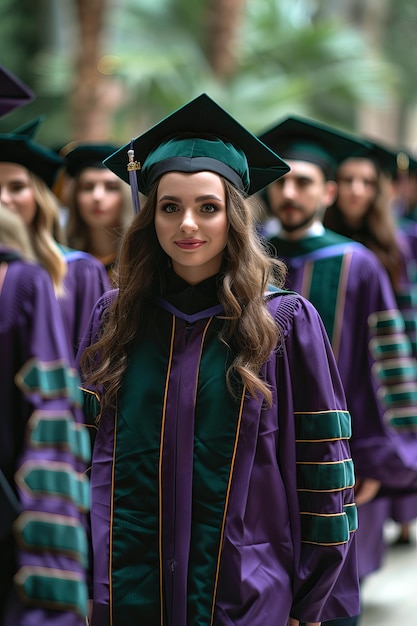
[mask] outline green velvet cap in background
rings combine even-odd
[[[220,174],[247,195],[252,195],[289,171],[288,165],[272,150],[240,124],[206,94],[202,94],[162,120],[140,136],[132,140],[135,160],[141,165],[136,171],[139,191],[147,195],[154,182],[164,173],[171,171],[191,172],[210,171]],[[128,169],[127,171],[129,143],[124,146],[105,160],[104,164],[125,181],[129,183]]]
[[[42,116],[33,120],[9,133],[4,134],[0,134],[0,162],[6,162],[13,163],[24,166],[28,170],[34,173],[51,188],[58,172],[64,163],[62,158],[52,150],[37,143],[32,139],[43,119]]]
[[[312,119],[294,116],[290,116],[280,121],[272,127],[261,133],[259,139],[281,154],[284,159],[308,161],[320,166],[328,178],[334,175],[335,169],[339,163],[348,157],[366,153],[369,148],[367,141],[353,135]]]
[[[104,168],[103,160],[115,152],[119,147],[109,143],[80,143],[72,142],[68,144],[69,150],[67,153],[65,145],[60,151],[60,155],[64,158],[65,164],[65,171],[69,176],[74,177],[87,167],[100,168]]]

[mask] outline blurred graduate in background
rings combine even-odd
[[[102,161],[117,149],[115,145],[104,143],[73,144],[68,152],[64,148],[61,152],[64,158],[66,175],[70,178],[62,187],[63,191],[60,199],[69,212],[66,227],[67,242],[70,247],[90,253],[102,262],[106,268],[111,282],[115,284],[115,275],[116,263],[121,240],[133,216],[133,209],[129,186],[111,171],[103,165]]]
[[[48,272],[35,261],[36,257],[29,231],[19,213],[0,207],[0,339],[2,363],[0,382],[0,554],[0,622],[2,626],[28,626],[41,625],[84,626],[87,609],[87,540],[85,530],[85,519],[89,506],[88,482],[83,474],[90,457],[89,438],[84,426],[78,393],[78,376],[71,366],[72,359],[60,310]],[[18,106],[31,98],[30,92],[17,80],[10,92],[11,75],[0,67],[0,112],[9,112],[13,105]]]
[[[103,264],[86,252],[71,249],[64,245],[64,237],[61,231],[58,200],[51,190],[58,172],[64,165],[63,159],[53,151],[35,142],[33,138],[43,118],[38,118],[12,132],[0,135],[0,199],[3,207],[19,214],[28,230],[37,260],[49,272],[63,315],[67,338],[75,356],[81,338],[84,333],[92,308],[99,297],[111,286]]]

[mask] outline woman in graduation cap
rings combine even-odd
[[[19,214],[27,227],[37,260],[47,271],[50,276],[61,307],[68,339],[74,356],[85,330],[92,309],[97,300],[110,286],[109,280],[103,265],[92,256],[84,252],[68,248],[61,243],[63,239],[60,230],[58,200],[51,190],[58,172],[63,165],[63,160],[51,150],[35,142],[33,136],[43,118],[38,118],[8,134],[0,134],[0,199],[3,207]]]
[[[60,198],[69,211],[68,222],[66,226],[67,242],[73,248],[88,252],[100,260],[105,266],[111,282],[115,284],[115,266],[121,239],[134,214],[128,185],[102,164],[102,161],[116,151],[116,146],[104,142],[72,145],[70,150],[63,155],[65,160],[65,171],[70,181],[64,188],[66,194]]]
[[[316,310],[303,298],[280,289],[284,276],[283,265],[268,258],[255,232],[250,204],[247,197],[288,171],[287,164],[203,93],[104,161],[109,168],[131,184],[134,204],[138,202],[138,188],[148,199],[133,220],[122,243],[119,265],[119,288],[103,297],[96,307],[91,326],[80,353],[87,418],[96,430],[91,475],[92,596],[93,604],[91,624],[120,626],[128,623],[171,626],[201,625],[286,626],[357,614],[359,609],[354,540],[356,513],[353,497],[354,474],[349,450],[350,418],[329,342]]]

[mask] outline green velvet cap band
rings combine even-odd
[[[216,137],[206,138],[186,137],[188,138],[174,138],[157,146],[147,157],[142,167],[142,174],[145,192],[149,190],[152,185],[161,175],[170,171],[190,172],[196,172],[204,170],[214,172],[223,176],[242,191],[247,192],[249,188],[249,177],[248,164],[245,154],[237,147]]]
[[[330,153],[316,143],[301,140],[299,141],[294,141],[282,149],[283,157],[288,160],[297,160],[310,162],[319,166],[325,172],[326,177],[330,177],[334,171],[337,163]]]

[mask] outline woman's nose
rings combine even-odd
[[[191,211],[186,211],[184,214],[181,224],[181,229],[185,231],[194,231],[198,229],[198,225],[197,225],[194,217]]]
[[[1,187],[0,190],[0,203],[4,205],[4,206],[8,206],[10,203],[11,199],[11,195],[8,190],[7,187]]]
[[[93,193],[94,198],[101,198],[104,196],[105,190],[104,186],[100,184],[97,184],[94,186]]]

